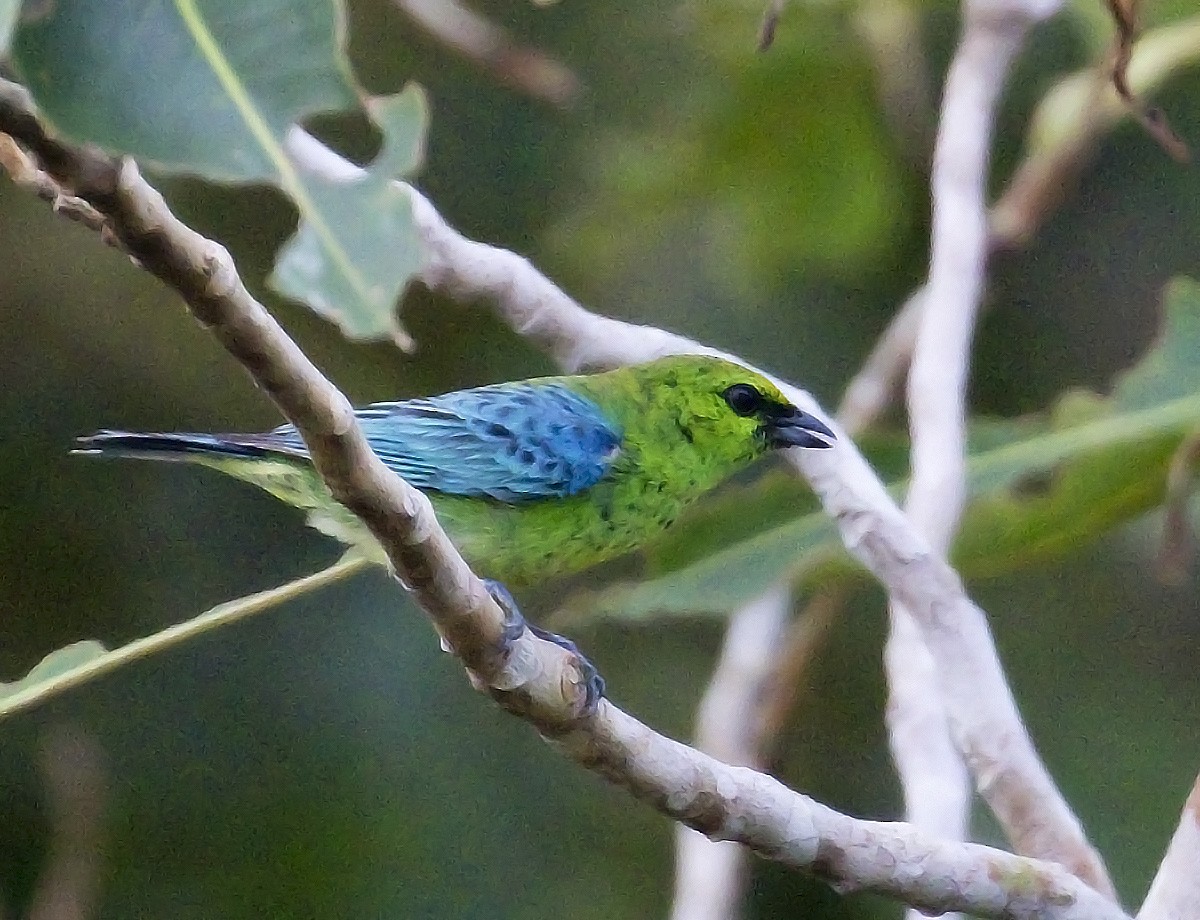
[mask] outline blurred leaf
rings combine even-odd
[[[736,273],[737,281],[750,283],[811,267],[847,279],[892,246],[906,223],[905,188],[899,164],[877,106],[875,74],[849,19],[840,10],[812,5],[789,8],[787,23],[769,54],[752,55],[754,15],[738,4],[705,4],[688,9],[696,21],[692,42],[701,65],[686,87],[665,94],[649,129],[613,133],[591,153],[594,197],[559,230],[580,258],[579,271],[594,274],[628,262],[630,254],[653,252],[666,241],[702,236],[708,254],[697,255],[697,262]]]
[[[429,112],[422,89],[413,84],[396,96],[368,100],[367,107],[384,136],[384,148],[359,179],[349,182],[332,182],[304,172],[300,177],[314,207],[303,216],[298,230],[279,255],[269,283],[285,295],[307,302],[317,313],[337,323],[349,339],[376,339],[386,335],[408,350],[413,343],[395,320],[395,305],[407,281],[421,266],[420,242],[413,225],[409,192],[392,181],[399,175],[409,174],[420,164]],[[325,254],[352,254],[353,264],[339,266]]]
[[[333,0],[124,0],[60,0],[18,24],[13,59],[45,116],[65,135],[123,153],[162,169],[228,182],[268,182],[286,192],[300,212],[301,225],[293,244],[284,252],[278,278],[282,290],[339,323],[348,337],[408,341],[394,315],[397,297],[419,259],[408,196],[385,182],[416,167],[425,125],[425,105],[415,87],[390,100],[372,100],[367,107],[384,132],[384,151],[362,182],[335,183],[309,175],[285,151],[284,140],[289,129],[314,113],[358,108],[359,98],[344,51],[344,9]]]
[[[17,694],[34,691],[38,687],[60,677],[65,674],[104,656],[108,651],[103,644],[95,640],[83,640],[53,651],[44,658],[22,679],[12,682],[0,682],[0,701]]]
[[[0,0],[0,58],[6,57],[9,45],[21,8],[21,0]]]
[[[1048,556],[1071,550],[1162,502],[1170,459],[1183,439],[1200,426],[1200,368],[1194,358],[1200,351],[1200,284],[1179,279],[1166,288],[1163,336],[1139,363],[1119,378],[1111,398],[1067,392],[1044,424],[1027,421],[986,425],[976,444],[968,465],[969,503],[952,559],[965,578],[1000,575]],[[717,552],[687,567],[637,585],[621,585],[575,604],[567,613],[637,619],[655,614],[724,613],[753,598],[782,577],[839,578],[857,570],[843,553],[832,523],[820,512],[808,514]],[[898,481],[889,490],[900,498],[906,485]],[[1025,437],[1003,441],[1006,433],[1027,432]]]
[[[1046,93],[1034,114],[1028,133],[1028,157],[1045,159],[1055,155],[1062,147],[1077,143],[1081,134],[1106,131],[1129,115],[1128,107],[1118,98],[1109,81],[1098,88],[1096,68],[1087,68],[1062,79]],[[1128,72],[1131,89],[1140,96],[1151,95],[1180,70],[1200,61],[1200,16],[1193,16],[1182,21],[1151,30],[1140,37],[1134,46]]]

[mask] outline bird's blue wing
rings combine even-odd
[[[408,401],[376,404],[356,412],[369,443],[383,462],[413,485],[424,490],[464,496],[485,496],[508,503],[578,494],[599,482],[620,453],[622,431],[607,419],[595,403],[558,383],[503,384]],[[292,454],[308,455],[296,430],[289,424],[261,437],[262,446],[273,445]]]

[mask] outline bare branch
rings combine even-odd
[[[722,652],[698,711],[695,744],[701,750],[728,764],[760,768],[764,732],[762,699],[772,674],[772,663],[791,610],[791,590],[782,583],[733,614],[727,629]],[[727,841],[713,841],[683,826],[677,831],[675,892],[671,914],[672,920],[723,920],[737,915],[745,866],[745,852],[738,844]]]
[[[370,527],[443,636],[472,672],[508,708],[534,723],[564,753],[667,814],[713,837],[740,841],[769,857],[824,877],[840,890],[869,890],[887,894],[929,911],[962,910],[986,917],[1109,920],[1126,917],[1115,905],[1053,863],[1029,859],[975,845],[936,841],[905,825],[861,821],[843,816],[747,768],[731,767],[656,734],[602,698],[592,712],[581,712],[572,691],[575,663],[561,648],[522,635],[509,656],[497,656],[505,628],[501,613],[442,533],[426,499],[381,465],[368,448],[346,399],[324,379],[240,282],[225,251],[178,222],[129,161],[118,163],[96,152],[76,149],[46,136],[21,88],[0,80],[0,130],[15,137],[60,184],[69,187],[107,217],[119,239],[144,267],[178,291],[192,310],[301,430],[325,481],[335,495]],[[840,458],[802,463],[821,495],[854,537],[852,541],[933,629],[946,611],[966,602],[955,575],[913,536],[899,510],[881,503],[882,488],[849,445],[830,451]],[[530,334],[584,361],[605,354],[628,342],[632,327],[576,310],[553,320],[523,311]],[[477,267],[436,263],[426,277],[476,276]],[[599,323],[616,341],[584,337],[568,347],[563,329],[576,333]],[[656,349],[681,340],[645,327],[634,338]],[[866,480],[847,480],[837,468],[848,462]],[[958,617],[945,630],[953,637],[963,629]],[[545,281],[544,293],[552,299],[557,288]],[[998,676],[997,662],[984,663]]]
[[[15,138],[59,184],[68,188],[102,214],[123,246],[143,267],[180,293],[193,313],[242,364],[303,435],[315,465],[335,497],[360,517],[385,549],[393,566],[433,621],[443,640],[500,701],[521,711],[547,731],[564,730],[582,716],[586,695],[576,658],[564,650],[525,631],[511,641],[506,617],[439,527],[428,499],[391,472],[370,450],[348,401],[326,380],[243,285],[226,250],[180,223],[130,160],[116,161],[93,149],[77,149],[49,137],[36,118],[26,92],[17,85],[0,80],[0,129]]]
[[[846,546],[916,618],[933,657],[956,740],[986,801],[1015,825],[1008,830],[1026,851],[1057,860],[1102,889],[1109,889],[1104,866],[1041,761],[1024,726],[998,660],[984,613],[969,599],[956,573],[915,531],[849,438],[842,437],[835,448],[818,453],[790,452],[790,457],[837,523]],[[431,288],[464,301],[486,300],[514,329],[542,346],[567,370],[609,368],[678,353],[716,354],[735,361],[739,358],[660,329],[628,323],[590,313],[515,253],[469,240],[447,225],[429,202],[414,191],[414,213],[428,256],[420,278]],[[808,411],[825,414],[811,395],[775,378],[791,401]],[[1039,826],[1024,831],[1020,826],[1031,815],[1038,815]],[[1005,803],[1023,803],[1028,811],[1012,813]]]
[[[96,915],[102,860],[103,821],[107,796],[107,781],[100,754],[94,742],[77,728],[60,726],[49,730],[41,742],[40,763],[45,782],[52,823],[51,849],[46,868],[38,879],[28,916],[30,920],[87,920]]]
[[[1178,826],[1140,911],[1137,920],[1189,920],[1200,916],[1200,777],[1198,777],[1186,803]]]
[[[966,495],[966,390],[973,333],[982,293],[987,252],[986,180],[996,107],[1014,58],[1031,26],[1058,7],[1054,1],[966,0],[962,35],[947,75],[931,176],[933,210],[929,280],[919,298],[919,318],[908,382],[912,476],[905,508],[914,527],[941,555],[947,552],[957,531]],[[971,797],[967,771],[952,739],[934,660],[908,610],[893,593],[889,606],[890,630],[884,658],[889,690],[887,720],[891,750],[904,794],[907,818],[916,826],[952,840],[966,837]],[[989,802],[1019,851],[1037,817],[1003,794],[995,794]],[[1054,858],[1074,842],[1055,839],[1036,854]]]
[[[912,293],[896,313],[874,346],[863,366],[848,384],[838,411],[838,419],[849,432],[856,433],[866,428],[888,408],[894,398],[900,382],[909,366],[921,321],[924,286]]]
[[[579,93],[579,81],[569,68],[537,49],[516,44],[506,31],[474,10],[455,0],[394,0],[395,4],[415,23],[440,43],[491,74],[500,81],[560,108],[568,106]]]
[[[966,594],[957,573],[915,531],[849,438],[843,436],[835,447],[817,454],[792,451],[789,455],[837,523],[846,546],[914,616],[933,658],[951,724],[978,787],[1021,849],[1061,863],[1102,890],[1112,890],[1101,860],[1088,844],[1082,828],[1046,770],[1024,726],[998,660],[985,616]],[[609,368],[678,353],[714,354],[745,363],[742,359],[663,330],[624,322],[588,312],[517,254],[468,239],[448,225],[425,198],[413,189],[414,217],[427,254],[421,278],[428,287],[465,302],[487,301],[510,326],[543,347],[568,371]],[[288,148],[308,166],[332,176],[356,169],[312,139],[293,131]],[[807,411],[825,414],[809,394],[775,378],[790,400]],[[1037,826],[1024,826],[1031,816],[1037,816]]]
[[[1112,85],[1135,119],[1152,138],[1171,156],[1179,163],[1188,163],[1191,156],[1189,148],[1171,127],[1164,114],[1157,108],[1145,105],[1136,95],[1131,87],[1128,74],[1136,36],[1139,28],[1140,0],[1108,0],[1107,4],[1116,26],[1116,33],[1111,70]]]

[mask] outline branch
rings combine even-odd
[[[325,380],[240,282],[225,251],[178,222],[129,161],[116,162],[92,150],[79,150],[46,136],[22,88],[0,80],[0,131],[13,135],[57,182],[68,186],[104,215],[123,244],[145,268],[180,292],[190,308],[300,429],[330,490],[369,526],[444,638],[481,683],[510,710],[533,722],[561,751],[670,816],[716,838],[740,841],[769,857],[816,874],[843,891],[869,890],[893,896],[929,911],[962,910],[986,917],[1039,918],[1046,920],[1125,920],[1120,909],[1053,863],[1029,859],[980,846],[936,841],[905,825],[855,820],[837,813],[755,771],[726,765],[655,733],[602,698],[592,712],[580,712],[572,692],[575,664],[563,649],[522,633],[509,656],[496,656],[505,628],[501,613],[441,531],[426,499],[389,471],[371,454],[345,398]],[[844,507],[829,497],[830,469],[805,464],[835,511]],[[914,575],[940,574],[936,559],[925,553]],[[598,320],[578,307],[575,323],[590,325]],[[552,340],[557,337],[530,316],[531,326]],[[626,325],[604,321],[605,328],[623,331]],[[862,534],[861,545],[876,545],[870,534]]]
[[[570,653],[523,630],[514,640],[504,614],[438,526],[428,499],[391,472],[372,452],[345,397],[329,383],[243,285],[226,250],[179,222],[129,159],[116,161],[92,148],[78,149],[50,138],[36,118],[27,93],[17,85],[0,80],[0,129],[21,144],[51,177],[100,212],[123,247],[140,265],[180,293],[192,312],[251,375],[301,433],[317,468],[335,498],[360,517],[388,554],[389,560],[431,619],[445,643],[494,696],[551,732],[565,730],[582,716],[586,695],[577,661]]]
[[[734,613],[727,628],[721,655],[698,710],[695,744],[701,750],[726,763],[761,769],[764,732],[763,705],[766,688],[773,675],[772,665],[791,610],[791,587],[784,582]],[[681,827],[676,834],[676,875],[671,920],[723,920],[737,915],[745,866],[745,850],[729,841],[712,841],[690,829]]]
[[[986,186],[992,131],[998,101],[1013,61],[1031,27],[1058,5],[1054,0],[966,0],[962,35],[947,75],[931,175],[932,210],[930,278],[918,298],[918,318],[908,385],[912,475],[905,510],[914,527],[941,555],[947,552],[957,531],[966,496],[966,391],[972,340],[983,288],[988,239]],[[893,593],[889,606],[890,627],[884,657],[889,693],[887,721],[891,751],[902,786],[908,819],[921,828],[950,839],[964,839],[968,830],[971,798],[967,771],[954,744],[938,682],[938,666],[905,605]],[[1061,858],[1078,843],[1072,839],[1027,843],[1038,812],[1023,812],[1029,787],[998,787],[989,802],[1018,851]],[[1087,865],[1085,879],[1101,887],[1108,885],[1102,867]],[[1063,802],[1061,809],[1070,823],[1075,819]],[[1045,792],[1058,797],[1051,785]]]
[[[933,657],[951,725],[980,791],[1023,851],[1060,862],[1101,890],[1111,890],[1104,866],[1042,763],[1022,721],[998,660],[984,612],[969,599],[955,570],[918,535],[849,438],[841,436],[836,447],[817,454],[792,451],[788,457],[809,482],[838,527],[846,546],[914,616]],[[751,366],[743,359],[658,328],[628,323],[588,312],[517,254],[468,239],[446,224],[429,201],[413,189],[414,214],[427,259],[420,277],[430,288],[465,302],[485,300],[512,328],[545,349],[568,371],[611,368],[680,353],[713,354]],[[773,377],[791,402],[810,412],[826,414],[809,394]]]
[[[1200,916],[1200,777],[1198,777],[1186,803],[1177,829],[1170,843],[1154,880],[1138,915],[1138,920],[1183,920]]]
[[[569,68],[537,49],[516,44],[504,30],[474,10],[455,0],[394,0],[395,5],[423,30],[443,45],[493,75],[497,80],[560,108],[566,108],[579,92],[579,81]]]
[[[50,729],[40,745],[40,765],[45,783],[52,827],[50,854],[45,868],[37,882],[28,913],[28,920],[87,920],[97,914],[103,865],[103,824],[108,795],[108,778],[96,742],[75,726],[58,726]]]
[[[837,524],[846,546],[914,616],[933,658],[952,729],[978,787],[1020,851],[1059,862],[1103,892],[1112,890],[1102,863],[1040,759],[1019,714],[998,659],[984,612],[969,599],[956,572],[914,529],[850,439],[842,436],[834,448],[820,452],[789,451],[789,459],[809,482]],[[486,301],[508,325],[550,353],[565,370],[604,369],[681,353],[711,354],[752,366],[740,358],[661,329],[629,323],[590,313],[517,254],[469,239],[448,225],[427,199],[411,187],[414,217],[426,256],[420,278],[429,288],[464,302]],[[331,178],[355,176],[358,169],[297,129],[288,136],[289,153]],[[772,377],[792,403],[810,412],[826,414],[808,393]]]
[[[848,384],[838,411],[838,418],[847,431],[857,432],[865,429],[884,412],[892,401],[902,378],[910,363],[921,319],[924,297],[924,287],[920,287],[912,293],[892,318],[859,371]]]

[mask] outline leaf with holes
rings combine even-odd
[[[300,213],[299,251],[284,252],[280,289],[340,324],[345,334],[360,339],[390,339],[409,344],[394,315],[397,296],[418,264],[419,254],[409,200],[403,190],[384,181],[417,168],[426,110],[417,90],[367,104],[385,134],[385,150],[364,181],[333,183],[309,175],[287,152],[286,137],[305,119],[317,113],[358,109],[362,103],[345,55],[345,12],[336,0],[137,0],[58,0],[21,19],[13,39],[13,60],[45,117],[65,136],[132,156],[150,167],[225,182],[266,182],[289,195]]]

